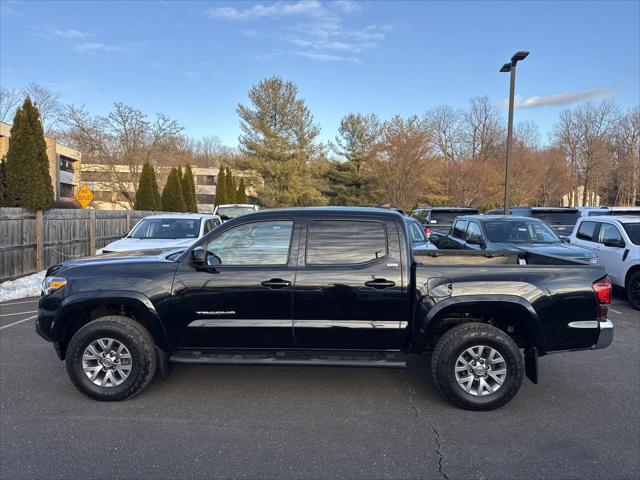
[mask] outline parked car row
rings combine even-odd
[[[640,309],[640,207],[583,207],[575,208],[553,207],[512,207],[508,216],[501,215],[503,209],[495,209],[484,215],[459,215],[454,218],[447,232],[431,230],[429,240],[440,250],[480,250],[488,252],[517,251],[600,264],[605,267],[614,285],[625,290],[627,298],[633,308]],[[428,232],[429,217],[424,213],[434,211],[429,207],[422,207],[411,213],[415,219],[424,219],[422,226]],[[455,212],[458,208],[451,208],[449,212]]]

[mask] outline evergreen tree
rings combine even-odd
[[[165,186],[162,193],[162,207],[164,211],[173,212],[186,212],[186,207],[182,191],[179,171],[174,166],[170,172]]]
[[[0,161],[0,207],[6,207],[6,183],[5,179],[6,165],[6,161],[4,156]]]
[[[238,187],[236,197],[236,202],[240,204],[245,204],[248,202],[245,185],[244,178],[240,176],[240,179],[238,183]]]
[[[186,206],[188,211],[196,214],[198,210],[197,207],[195,187],[195,183],[190,165],[188,163],[185,167],[182,177],[182,190]]]
[[[249,92],[250,106],[238,105],[237,109],[240,119],[242,133],[239,139],[241,151],[245,158],[239,166],[255,171],[265,182],[258,193],[262,203],[267,207],[316,205],[324,203],[325,200],[318,188],[314,165],[318,160],[320,148],[317,142],[319,127],[314,123],[312,114],[303,99],[299,98],[297,87],[291,82],[278,77],[269,77],[253,86]]]
[[[11,136],[7,153],[5,171],[7,205],[35,210],[44,210],[51,207],[54,202],[54,191],[49,169],[49,162],[46,151],[46,145],[42,126],[37,108],[32,103],[28,96],[21,107],[17,109],[11,131]]]
[[[220,167],[216,184],[216,188],[215,205],[217,206],[222,205],[228,203],[226,198],[225,191],[226,183],[225,174],[225,170],[224,166],[220,166]]]
[[[228,166],[225,177],[225,194],[227,203],[237,203],[236,195],[236,191],[235,184],[231,170]]]
[[[149,162],[144,162],[136,195],[136,199],[134,208],[137,210],[146,211],[158,211],[162,208],[162,203],[158,188],[155,171]]]
[[[342,157],[345,161],[331,162],[328,169],[323,176],[327,182],[329,189],[326,193],[331,199],[331,203],[338,205],[361,205],[371,203],[371,199],[367,196],[367,184],[364,169],[371,158],[373,149],[380,136],[381,130],[380,121],[376,115],[349,114],[342,118],[335,144],[332,144],[332,148],[336,154]]]

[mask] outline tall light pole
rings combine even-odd
[[[513,55],[510,62],[503,65],[499,72],[510,72],[510,88],[509,103],[508,126],[507,149],[507,153],[505,169],[504,215],[509,215],[509,166],[511,157],[513,128],[514,98],[516,66],[517,62],[522,60],[528,56],[529,52],[527,51],[520,51]]]

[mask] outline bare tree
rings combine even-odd
[[[501,152],[505,137],[503,125],[497,107],[491,103],[487,96],[472,98],[470,102],[470,109],[464,113],[465,134],[468,153],[469,157],[473,160],[480,159],[484,161],[490,160],[499,163],[502,159]]]
[[[618,205],[634,205],[640,195],[640,106],[636,106],[621,116],[615,127],[613,138],[613,165],[611,170],[614,189],[614,203]]]
[[[31,82],[23,90],[23,96],[29,96],[38,109],[45,134],[50,134],[55,125],[59,122],[63,109],[58,94],[39,84]]]
[[[16,89],[11,89],[0,87],[0,121],[9,122],[12,118],[18,105],[20,104],[22,96],[20,92]]]
[[[180,133],[182,129],[178,122],[162,114],[157,114],[152,121],[141,111],[121,103],[116,103],[113,110],[106,116],[102,117],[89,114],[84,107],[70,105],[65,108],[64,121],[66,128],[64,137],[69,143],[83,152],[83,163],[96,164],[98,182],[102,191],[110,191],[116,195],[115,202],[125,208],[132,209],[135,201],[135,190],[138,183],[143,163],[147,161],[153,164],[162,163],[162,157],[169,152],[176,151],[181,141]]]

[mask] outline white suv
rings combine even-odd
[[[219,216],[208,214],[191,214],[177,213],[175,214],[164,214],[147,216],[140,220],[126,236],[119,240],[115,241],[96,251],[96,255],[111,253],[142,251],[143,252],[159,252],[171,249],[187,247],[216,227],[221,225],[222,221]]]
[[[605,266],[613,284],[625,288],[629,302],[634,309],[640,310],[640,216],[614,216],[606,215],[582,217],[578,220],[569,238],[570,243],[591,249],[595,252],[598,258],[598,263]]]

